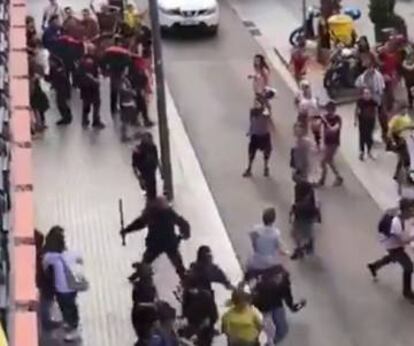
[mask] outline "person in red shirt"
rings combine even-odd
[[[300,39],[296,47],[294,47],[291,53],[291,59],[290,64],[293,71],[294,76],[295,80],[299,83],[306,75],[306,71],[308,59],[305,49],[306,44],[306,40],[304,39]]]
[[[324,148],[323,156],[321,164],[322,173],[318,183],[319,186],[323,186],[325,183],[327,172],[327,167],[329,166],[336,177],[334,184],[334,186],[339,186],[343,184],[343,179],[340,174],[336,166],[335,161],[335,156],[340,145],[340,140],[342,124],[342,120],[340,116],[336,113],[336,106],[335,102],[331,101],[326,105],[326,112],[327,112],[323,118]]]
[[[391,41],[388,41],[381,50],[379,54],[379,58],[381,66],[381,71],[384,77],[385,83],[384,105],[386,110],[388,111],[392,110],[394,102],[394,90],[396,85],[398,81],[398,71],[400,64],[399,56]]]

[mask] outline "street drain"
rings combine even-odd
[[[255,36],[261,36],[262,34],[260,30],[256,28],[252,29],[249,30],[252,35]]]
[[[243,25],[246,27],[255,27],[255,26],[254,22],[250,21],[243,21]]]

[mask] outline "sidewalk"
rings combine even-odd
[[[289,33],[300,25],[300,6],[297,12],[293,11],[280,1],[264,0],[257,2],[246,0],[229,0],[230,4],[252,33],[252,28],[259,30],[260,35],[253,31],[253,36],[264,49],[270,62],[283,78],[292,91],[297,92],[297,86],[292,76],[286,68],[286,62],[288,61],[291,48],[288,41]],[[341,154],[349,165],[354,173],[375,201],[383,210],[395,204],[398,197],[396,186],[392,178],[396,160],[394,155],[384,151],[382,147],[375,151],[378,160],[361,162],[358,158],[358,133],[353,124],[354,114],[354,104],[339,106],[338,112],[342,115],[343,123]],[[308,77],[318,97],[323,100],[327,97],[322,86],[322,66],[313,61]],[[367,22],[361,21],[364,25],[368,26]],[[345,0],[344,4],[351,4]]]
[[[144,204],[139,188],[130,168],[130,148],[123,146],[118,139],[118,134],[111,126],[109,116],[104,117],[108,128],[98,133],[85,133],[76,119],[68,129],[55,129],[49,112],[49,127],[43,139],[35,141],[34,158],[36,215],[37,225],[44,232],[56,223],[66,228],[69,246],[82,252],[85,262],[85,270],[91,283],[91,290],[79,297],[84,345],[130,345],[133,341],[133,332],[129,321],[130,307],[130,286],[126,279],[131,270],[129,264],[141,256],[142,251],[145,231],[128,237],[126,248],[121,247],[118,231],[120,227],[116,199],[123,197],[126,224],[139,214]],[[239,265],[195,156],[170,96],[168,100],[175,192],[175,208],[190,221],[193,232],[191,241],[183,243],[182,250],[186,265],[194,259],[199,245],[205,244],[210,245],[217,261],[235,283],[241,277]],[[155,263],[156,283],[161,297],[179,308],[172,293],[178,283],[175,272],[164,257]],[[44,339],[43,346],[56,345],[61,335],[60,330]],[[223,290],[218,290],[217,295],[218,304],[223,307],[229,294]]]

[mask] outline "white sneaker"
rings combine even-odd
[[[64,341],[67,342],[71,342],[79,340],[81,337],[79,331],[76,329],[72,329],[74,330],[69,331],[65,334]]]

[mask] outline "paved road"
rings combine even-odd
[[[279,213],[280,225],[286,238],[289,238],[287,217],[292,198],[292,188],[288,163],[288,153],[291,141],[291,129],[294,113],[291,93],[275,72],[273,84],[279,88],[279,98],[274,104],[276,128],[275,150],[272,162],[272,177],[268,179],[261,177],[262,167],[259,159],[255,170],[256,176],[250,180],[245,180],[240,176],[245,167],[247,140],[245,136],[248,123],[247,111],[252,101],[250,85],[246,77],[250,70],[252,56],[260,49],[226,3],[222,2],[221,30],[217,39],[170,38],[164,41],[164,52],[167,77],[174,97],[234,246],[241,261],[245,261],[250,252],[247,235],[250,225],[257,221],[262,208],[269,204],[276,204]],[[292,330],[286,345],[331,346],[333,341],[338,346],[401,345],[410,344],[414,335],[411,328],[414,310],[399,297],[400,276],[397,270],[384,271],[381,283],[374,285],[365,271],[365,264],[368,260],[381,254],[375,238],[375,227],[379,214],[378,208],[346,165],[341,161],[340,167],[345,179],[345,186],[341,188],[326,188],[320,193],[324,215],[324,223],[318,234],[317,250],[318,254],[314,259],[302,264],[290,264],[297,292],[309,299],[309,307],[303,313],[292,318]]]

